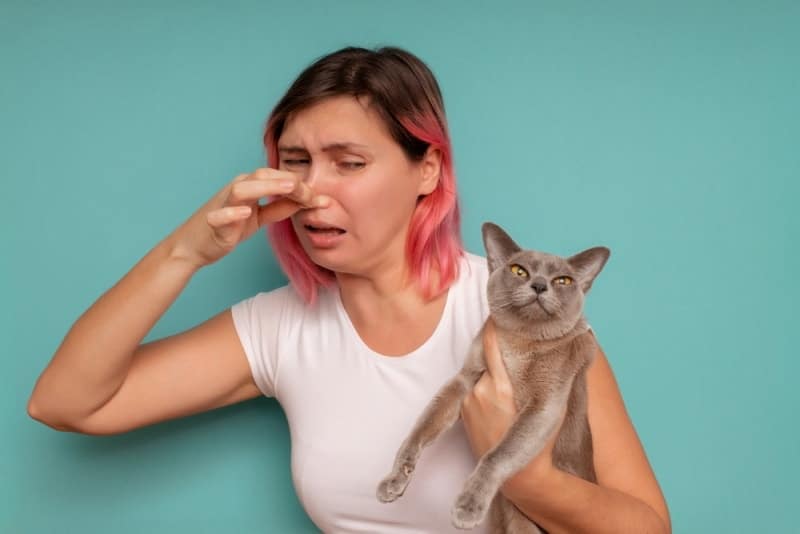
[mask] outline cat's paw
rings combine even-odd
[[[410,471],[404,469],[405,472],[398,473],[394,472],[385,478],[379,485],[377,491],[377,498],[382,502],[387,503],[392,502],[403,494],[410,480]]]
[[[465,492],[459,496],[451,512],[451,520],[453,525],[460,529],[472,529],[484,520],[488,509],[488,504],[476,496],[471,492]]]

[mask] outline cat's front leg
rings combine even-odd
[[[569,387],[565,387],[557,392],[537,403],[532,403],[521,410],[499,443],[482,457],[468,479],[451,512],[451,519],[454,526],[463,529],[471,529],[483,521],[493,499],[505,481],[520,470],[543,449],[547,439],[559,423],[569,392]]]
[[[459,417],[462,403],[471,386],[462,373],[460,373],[444,385],[437,395],[433,398],[417,421],[409,436],[402,444],[397,453],[391,473],[380,482],[376,495],[381,502],[392,502],[402,495],[408,484],[422,450],[427,445],[443,432],[451,427]]]

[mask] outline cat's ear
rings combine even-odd
[[[484,244],[487,254],[487,258],[490,272],[494,272],[498,268],[504,265],[507,259],[513,254],[521,250],[521,249],[502,228],[497,225],[490,222],[485,222],[482,226],[482,232]]]
[[[610,250],[605,247],[594,247],[566,259],[577,275],[579,284],[584,294],[589,291],[595,278],[600,272],[610,256]]]

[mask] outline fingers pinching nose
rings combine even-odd
[[[312,198],[311,203],[312,207],[322,208],[330,206],[331,201],[330,197],[323,195],[317,195]]]

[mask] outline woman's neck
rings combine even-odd
[[[413,320],[422,309],[438,299],[425,299],[418,285],[413,280],[405,261],[399,261],[365,274],[336,273],[336,277],[342,302],[353,320],[362,324],[389,320],[400,321]],[[438,273],[432,272],[434,284]]]
[[[341,300],[346,312],[362,341],[374,351],[385,356],[400,356],[408,354],[422,345],[430,337],[441,320],[447,297],[447,291],[432,299],[425,299],[417,284],[411,281],[408,271],[404,269],[383,269],[376,277],[337,274]]]

